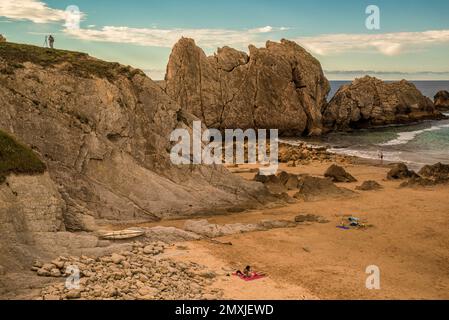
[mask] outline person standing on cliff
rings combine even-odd
[[[50,48],[53,49],[54,47],[54,42],[55,40],[53,36],[51,34],[48,38]]]

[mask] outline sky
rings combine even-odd
[[[320,60],[328,78],[332,80],[348,80],[368,74],[384,79],[433,80],[449,80],[449,0],[408,1],[380,0],[363,1],[359,0],[336,1],[332,0],[309,1],[295,0],[229,0],[225,1],[179,0],[152,1],[136,0],[119,1],[105,0],[0,0],[0,31],[9,41],[43,46],[45,35],[54,34],[57,48],[86,52],[95,57],[141,68],[155,80],[163,79],[167,62],[173,45],[182,36],[190,37],[209,54],[213,54],[217,48],[227,45],[247,52],[249,43],[262,48],[267,40],[278,41],[283,38],[294,40]],[[366,19],[379,23],[377,29],[367,28]],[[373,5],[379,9],[379,14],[375,11],[367,11],[367,7]]]

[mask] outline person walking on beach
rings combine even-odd
[[[53,36],[51,34],[48,38],[49,45],[52,50],[54,47],[54,42],[55,40]]]
[[[384,162],[384,155],[383,151],[379,150],[378,156],[379,154],[379,159],[381,160],[381,164],[385,163]]]

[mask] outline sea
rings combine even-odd
[[[397,126],[388,126],[374,129],[360,130],[348,133],[333,133],[320,138],[300,139],[309,143],[329,146],[331,152],[356,156],[368,159],[378,159],[380,150],[384,155],[386,161],[407,163],[413,169],[418,170],[423,166],[429,164],[434,164],[439,162],[449,164],[449,120],[441,120],[439,121],[426,121],[414,124]],[[434,95],[441,90],[445,90],[449,91],[449,81],[412,81],[421,92],[433,100]],[[350,81],[331,81],[332,88],[329,99],[329,101],[341,85],[350,83]]]

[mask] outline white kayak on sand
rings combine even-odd
[[[110,232],[99,235],[101,239],[110,240],[124,240],[139,237],[145,234],[145,231],[140,230],[128,229],[126,230],[125,230]]]

